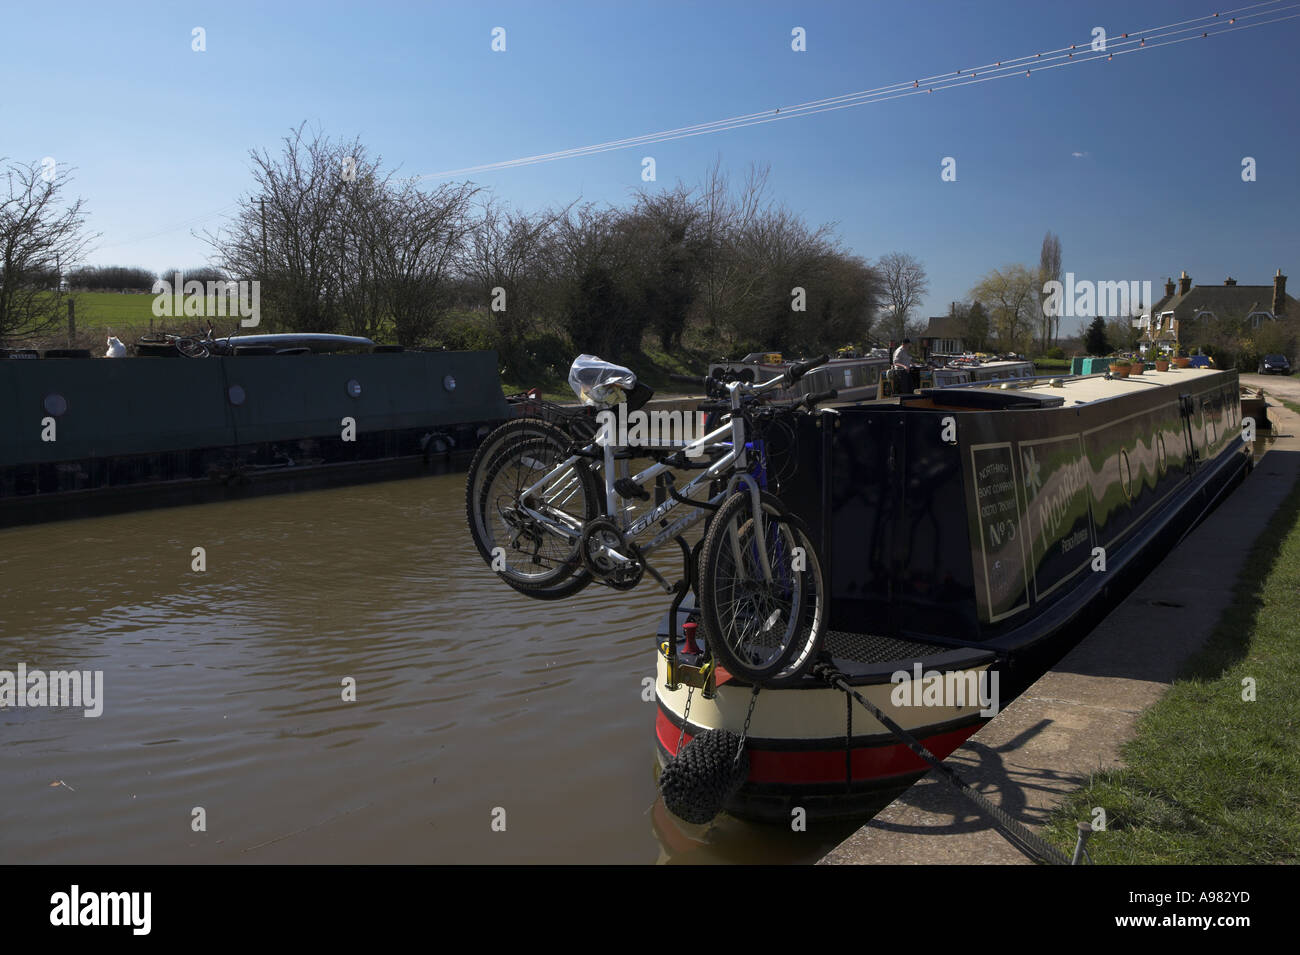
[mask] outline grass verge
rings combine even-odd
[[[1120,749],[1127,767],[1095,774],[1085,787],[1070,796],[1050,817],[1045,836],[1069,855],[1076,839],[1076,822],[1093,820],[1094,806],[1106,810],[1106,831],[1095,833],[1088,848],[1097,864],[1256,864],[1300,861],[1300,696],[1295,691],[1300,682],[1300,483],[1290,493],[1251,553],[1233,591],[1233,600],[1204,647],[1188,664],[1166,694],[1140,718],[1136,736]],[[1244,700],[1253,684],[1254,701]]]

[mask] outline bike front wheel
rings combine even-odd
[[[710,522],[701,553],[698,596],[706,641],[717,662],[733,675],[752,683],[771,686],[795,683],[814,661],[826,621],[826,589],[821,563],[806,525],[771,494],[762,494],[762,516],[756,521],[750,492],[742,490],[729,496]]]

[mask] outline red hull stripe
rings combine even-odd
[[[845,781],[845,765],[843,744],[827,740],[827,749],[794,751],[749,749],[750,769],[748,781],[754,783],[795,784],[825,784]],[[853,781],[860,782],[914,774],[930,767],[902,743],[858,748],[853,751],[851,761]],[[919,737],[929,750],[942,760],[980,728],[980,723],[941,734]],[[657,715],[656,731],[660,744],[670,755],[674,754],[680,732],[660,709]],[[688,732],[683,739],[683,745],[693,737]]]

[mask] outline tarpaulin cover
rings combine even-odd
[[[607,408],[626,400],[626,392],[636,387],[636,376],[630,369],[604,361],[597,356],[584,354],[577,357],[572,364],[567,381],[583,405]]]

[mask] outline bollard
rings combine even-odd
[[[1085,853],[1085,845],[1094,830],[1090,823],[1084,822],[1077,823],[1078,835],[1078,839],[1070,865],[1079,865]]]

